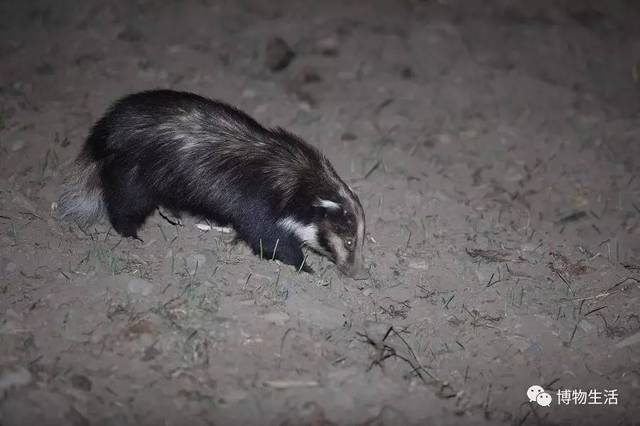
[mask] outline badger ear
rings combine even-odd
[[[341,211],[342,209],[341,205],[334,201],[319,198],[312,204],[319,212],[323,217],[327,217],[330,214]]]

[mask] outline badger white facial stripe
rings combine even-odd
[[[343,241],[339,236],[334,233],[329,232],[327,235],[328,242],[336,256],[336,263],[339,265],[344,265],[346,262],[348,254],[344,246]]]
[[[364,227],[365,225],[363,221],[362,220],[358,220],[357,229],[357,235],[358,241],[361,247],[364,243]]]
[[[318,199],[318,203],[315,205],[317,205],[324,208],[335,210],[341,209],[341,208],[340,204],[330,200]]]
[[[285,229],[294,233],[299,239],[307,244],[312,247],[318,247],[318,227],[314,224],[310,224],[306,225],[301,223],[293,218],[289,217],[278,220],[278,224]]]

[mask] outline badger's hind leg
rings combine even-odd
[[[113,227],[120,235],[138,239],[138,231],[142,226],[149,215],[154,211],[157,206],[156,202],[143,183],[138,177],[136,168],[123,172],[122,168],[104,168],[103,173],[104,195],[108,216]]]

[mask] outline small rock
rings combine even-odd
[[[294,96],[296,97],[299,102],[299,104],[304,111],[309,111],[316,106],[318,102],[312,94],[302,89],[298,89],[293,91]]]
[[[80,390],[88,392],[91,391],[92,387],[92,383],[89,378],[83,375],[79,374],[74,374],[70,379],[70,381],[73,387]]]
[[[32,375],[27,369],[23,367],[19,367],[18,369],[11,371],[7,371],[3,372],[0,376],[0,393],[1,393],[10,388],[16,386],[22,386],[26,385],[30,383],[32,379]]]
[[[12,273],[16,271],[17,267],[17,264],[13,262],[8,262],[5,267],[5,271],[8,273]]]
[[[169,45],[168,52],[172,54],[178,54],[183,52],[186,50],[184,45],[180,44],[175,44],[170,46]]]
[[[154,345],[150,345],[145,349],[143,357],[140,359],[144,362],[150,361],[154,359],[161,354],[160,350],[156,349]]]
[[[145,335],[154,335],[157,331],[157,325],[154,321],[155,317],[151,316],[148,319],[144,318],[136,322],[132,323],[127,327],[127,331],[130,336],[135,336],[137,337]]]
[[[209,364],[208,342],[207,338],[197,333],[185,343],[183,350],[183,356],[186,361],[194,367],[199,366],[205,366]]]
[[[12,152],[16,152],[21,150],[25,147],[25,143],[24,140],[17,140],[11,144],[10,149]]]
[[[426,270],[430,269],[429,268],[429,266],[425,260],[420,260],[418,261],[411,261],[408,266],[413,269]]]
[[[525,355],[526,353],[527,357],[534,360],[538,360],[542,358],[543,354],[543,348],[536,342],[534,342],[530,344],[530,345],[525,351]]]
[[[322,82],[322,78],[315,70],[311,69],[308,69],[303,72],[302,77],[302,82],[306,84],[310,84]]]
[[[445,134],[441,134],[437,136],[436,135],[436,139],[439,144],[446,145],[451,143],[452,142],[452,138],[451,135]]]
[[[591,323],[586,320],[582,319],[579,323],[579,327],[584,331],[587,333],[591,332],[594,328],[594,327]]]
[[[521,246],[521,250],[524,252],[532,252],[536,250],[540,247],[540,244],[534,243],[526,243]]]
[[[255,90],[249,88],[245,88],[241,94],[241,95],[243,98],[252,99],[256,97],[256,93]]]
[[[148,296],[152,293],[154,288],[153,284],[145,280],[137,278],[132,278],[128,283],[128,288],[129,292],[135,294],[139,294],[143,296]]]
[[[224,399],[222,403],[230,405],[241,401],[247,398],[249,393],[243,390],[239,389],[233,389],[231,390],[226,390],[224,393]]]
[[[265,64],[268,69],[273,72],[277,72],[283,70],[288,66],[295,56],[293,51],[285,41],[278,37],[274,37],[268,41],[265,50]]]
[[[286,323],[289,319],[291,317],[285,312],[277,311],[275,311],[262,315],[262,318],[268,322],[274,323],[274,324],[278,325],[282,325]]]
[[[338,56],[338,51],[339,41],[336,36],[330,36],[325,38],[318,41],[317,45],[319,50],[322,55],[327,56]]]
[[[413,70],[410,66],[405,66],[401,68],[400,72],[401,78],[407,80],[411,79],[415,77],[415,74]]]
[[[357,136],[354,134],[350,132],[346,132],[341,135],[341,140],[344,141],[352,141],[357,139]]]

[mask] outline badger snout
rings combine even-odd
[[[365,280],[370,278],[370,274],[368,270],[365,266],[364,259],[362,256],[356,256],[353,262],[342,265],[338,265],[341,272],[355,280]]]

